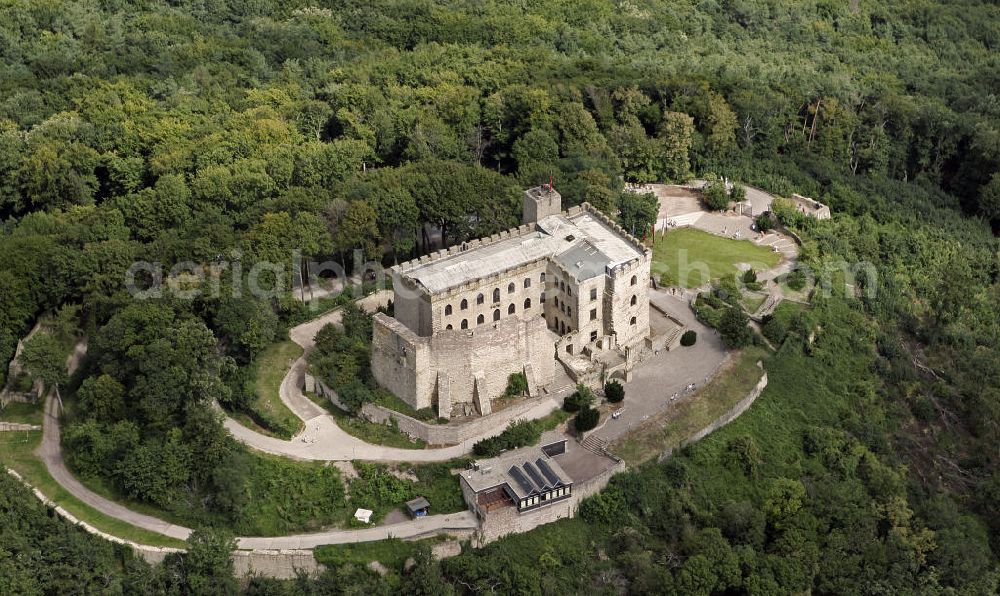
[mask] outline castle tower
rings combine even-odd
[[[523,211],[523,224],[532,224],[548,216],[557,214],[562,211],[561,202],[561,195],[554,189],[550,183],[531,188],[524,192]]]

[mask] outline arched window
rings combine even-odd
[[[631,278],[630,285],[634,286],[637,285],[637,276],[633,275]]]
[[[531,308],[531,299],[527,297],[524,301],[523,306],[524,310],[527,310]]]
[[[484,303],[485,299],[484,295],[481,292],[477,297],[476,301],[477,305],[481,305]]]
[[[546,275],[545,272],[541,272],[540,275],[540,283],[545,283],[546,279]]]
[[[468,323],[467,319],[464,319],[461,321],[461,325],[460,325],[463,330],[468,328]]]
[[[637,303],[637,296],[633,295],[630,300],[630,304],[631,306],[635,306]]]
[[[499,309],[495,309],[493,313],[493,321],[499,321],[501,316],[500,310]]]
[[[446,304],[445,310],[444,312],[446,316],[451,315],[453,310],[452,305],[448,304],[447,306]]]
[[[446,327],[446,330],[453,330],[453,326],[450,324],[449,323]]]
[[[468,303],[467,299],[462,299],[462,300],[460,304],[460,309],[463,310],[467,310],[468,308]]]
[[[500,300],[500,290],[501,289],[497,288],[493,290],[493,302],[499,302]]]
[[[515,306],[512,302],[508,307],[508,314],[514,314],[515,312]]]
[[[525,278],[523,282],[523,287],[526,288],[530,288],[531,286],[531,279],[529,278]]]
[[[511,283],[509,283],[507,290],[509,294],[512,293],[514,293],[515,289],[515,285],[512,281]]]
[[[566,290],[566,286],[564,282],[565,281],[560,280],[559,283],[559,287],[561,291],[565,291]]]
[[[566,311],[567,316],[572,316],[572,308],[567,306]]]
[[[630,325],[636,325],[637,320],[636,317],[631,317],[630,321]]]
[[[485,321],[484,315],[480,314],[477,318],[477,325],[480,325],[484,323]]]

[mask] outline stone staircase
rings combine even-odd
[[[674,227],[692,226],[706,214],[699,211],[667,218],[667,223],[672,223]]]
[[[586,449],[600,455],[604,455],[609,451],[607,451],[610,444],[606,439],[603,439],[592,433],[589,435],[579,444]]]
[[[752,316],[753,320],[761,320],[772,313],[773,313],[782,300],[781,297],[777,297],[773,294],[769,294],[764,302]]]

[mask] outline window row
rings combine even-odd
[[[501,292],[500,288],[495,288],[492,293],[492,303],[500,302],[501,298]],[[459,310],[466,310],[470,307],[468,299],[462,299],[459,305]],[[485,294],[479,293],[476,298],[476,305],[482,305],[485,303]],[[516,284],[512,282],[507,285],[507,293],[512,295],[516,290]],[[443,311],[446,316],[453,314],[453,306],[448,303]],[[531,287],[531,278],[524,278],[523,283],[523,288],[527,289]],[[540,283],[545,283],[545,273],[540,273]]]
[[[494,309],[492,316],[492,321],[499,321],[501,317],[501,309]],[[529,310],[532,306],[532,301],[530,298],[526,298],[523,303],[523,310]],[[512,315],[516,313],[516,305],[512,303],[508,305],[507,312],[508,315]],[[462,319],[460,323],[460,329],[467,329],[469,325],[468,319]],[[485,316],[481,314],[477,316],[476,324],[480,325],[485,323]],[[446,330],[451,330],[455,327],[451,324],[446,325]]]
[[[540,496],[534,496],[523,499],[520,502],[520,507],[523,508],[531,507],[548,501],[557,499],[569,495],[571,491],[570,487],[562,487],[545,493]]]

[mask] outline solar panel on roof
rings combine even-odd
[[[527,495],[535,490],[534,486],[531,482],[517,466],[512,466],[508,472],[515,480]]]
[[[559,476],[544,459],[539,458],[536,462],[538,467],[550,482],[551,485],[554,486],[562,483],[562,480]]]
[[[525,462],[522,467],[532,479],[537,487],[541,490],[548,488],[549,484],[535,466],[530,462]]]

